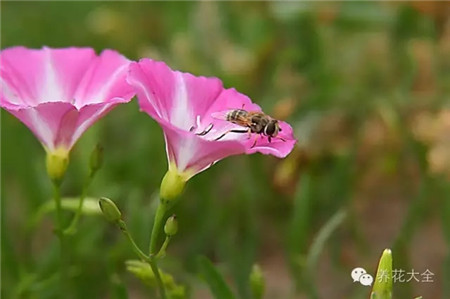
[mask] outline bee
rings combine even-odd
[[[285,140],[277,135],[282,131],[278,120],[273,118],[265,113],[258,111],[247,111],[243,109],[234,109],[229,111],[214,113],[211,115],[215,118],[225,120],[232,123],[247,128],[245,129],[232,129],[227,131],[214,140],[219,140],[229,133],[248,133],[250,139],[252,133],[258,134],[252,146],[253,148],[256,144],[258,136],[267,136],[270,143],[273,138],[278,138],[285,142]]]

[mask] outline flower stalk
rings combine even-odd
[[[61,281],[60,288],[60,294],[66,294],[66,288],[68,281],[67,267],[68,261],[67,261],[65,240],[63,232],[63,219],[61,202],[60,183],[62,181],[53,180],[53,196],[55,203],[55,226],[56,224],[55,232],[59,240],[60,246],[60,277]]]
[[[81,217],[84,200],[87,196],[87,192],[96,174],[101,167],[103,163],[103,148],[98,144],[93,151],[90,158],[90,167],[89,174],[83,186],[81,194],[79,199],[79,203],[78,208],[71,222],[68,227],[64,230],[64,234],[68,235],[75,234],[79,220]]]
[[[149,264],[151,268],[154,273],[155,277],[158,287],[161,299],[166,299],[166,293],[164,285],[156,262],[157,256],[152,254],[146,255],[139,247],[134,240],[132,236],[128,230],[126,223],[121,218],[122,215],[120,211],[113,201],[107,198],[102,197],[99,202],[100,207],[104,215],[107,220],[114,223],[122,232],[126,237],[133,249],[133,250],[140,259]],[[159,214],[162,220],[164,215],[164,211],[162,210]]]

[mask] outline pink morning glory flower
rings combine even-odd
[[[92,48],[70,48],[54,49],[46,47],[39,49],[30,49],[23,47],[14,47],[0,51],[0,79],[1,83],[0,106],[15,116],[29,128],[40,141],[48,153],[61,152],[67,154],[83,133],[87,129],[118,104],[130,101],[134,94],[132,89],[125,80],[128,69],[129,60],[115,51],[105,50],[98,57]]]
[[[248,133],[248,128],[226,120],[226,115],[235,109],[241,109],[253,112],[260,112],[261,108],[257,105],[252,103],[249,98],[233,89],[225,89],[218,78],[197,77],[191,74],[172,70],[165,63],[154,61],[150,59],[142,59],[138,63],[134,62],[130,64],[130,70],[127,80],[135,89],[141,110],[145,111],[160,124],[164,132],[166,143],[166,148],[169,164],[169,171],[175,171],[183,176],[185,182],[194,175],[206,169],[216,162],[228,156],[240,154],[249,154],[257,152],[273,155],[282,158],[289,154],[296,143],[291,126],[283,121],[279,121],[280,132],[274,137],[270,138],[265,134]],[[223,119],[216,116],[224,115]]]

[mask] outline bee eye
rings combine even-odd
[[[275,130],[275,124],[273,122],[269,122],[266,127],[265,130],[265,134],[269,136],[272,136],[274,134]]]

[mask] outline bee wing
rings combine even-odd
[[[227,120],[227,116],[230,111],[232,111],[231,109],[229,110],[225,110],[211,113],[211,117],[215,119],[222,120]]]

